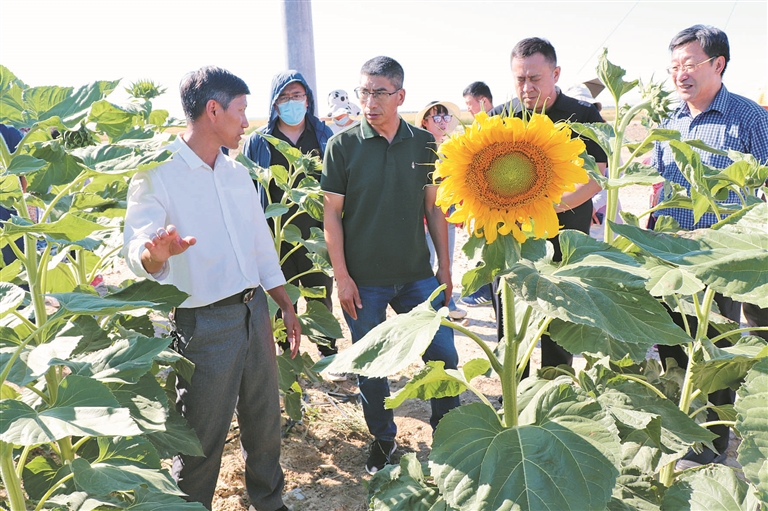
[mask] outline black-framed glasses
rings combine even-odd
[[[286,103],[289,101],[302,101],[306,99],[307,95],[304,93],[296,93],[289,95],[279,95],[276,101],[278,105]]]
[[[700,66],[718,57],[715,56],[703,61],[696,64],[685,64],[677,66],[672,66],[666,69],[670,75],[675,74],[682,72],[690,73],[696,69]]]
[[[446,123],[450,123],[453,117],[451,114],[441,114],[443,115],[437,114],[439,115],[435,115],[431,116],[431,119],[436,123],[444,122]]]
[[[401,88],[391,92],[383,90],[370,91],[359,87],[354,89],[357,98],[361,100],[361,101],[365,101],[371,98],[378,101],[385,98],[393,95],[402,90]]]

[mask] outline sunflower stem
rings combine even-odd
[[[506,345],[504,356],[504,373],[501,377],[504,412],[504,419],[506,427],[513,427],[518,425],[517,392],[518,377],[517,372],[517,354],[520,341],[515,330],[515,304],[512,292],[506,281],[506,277],[502,277],[502,296],[504,341]]]

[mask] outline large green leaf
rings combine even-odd
[[[664,179],[655,167],[637,162],[631,162],[627,167],[624,173],[619,177],[615,179],[609,179],[605,188],[619,188],[632,185],[644,185],[649,186],[663,181]]]
[[[768,236],[763,232],[750,228],[751,218],[746,218],[743,224],[737,223],[735,227],[725,227],[719,230],[707,229],[693,231],[685,237],[650,231],[627,225],[612,224],[615,231],[625,237],[650,254],[675,265],[684,266],[705,284],[726,296],[756,304],[762,307],[768,306]]]
[[[604,380],[598,386],[597,400],[612,415],[620,430],[639,430],[644,432],[657,448],[661,449],[662,454],[671,454],[676,458],[680,457],[696,442],[708,444],[716,435],[701,427],[671,401],[660,398],[655,392],[636,382],[623,378],[619,375],[612,376],[606,371],[600,379]],[[640,439],[634,436],[634,440],[637,444]]]
[[[169,135],[157,135],[152,139],[144,141],[124,141],[114,144],[103,144],[96,146],[90,146],[72,151],[72,154],[81,159],[83,165],[100,174],[107,175],[126,174],[130,176],[133,172],[149,170],[170,159],[173,153],[166,149],[165,146],[169,140]]]
[[[369,377],[384,377],[401,371],[426,351],[438,329],[442,318],[441,314],[432,310],[428,302],[424,302],[406,314],[401,314],[377,326],[355,344],[339,353],[325,370],[329,372],[338,373],[350,372]]]
[[[23,301],[27,293],[21,288],[8,282],[0,282],[0,318],[16,310]]]
[[[130,410],[131,416],[144,433],[160,432],[165,431],[165,423],[169,416],[169,402],[164,390],[151,373],[146,373],[134,384],[110,384],[110,390],[120,405]]]
[[[69,367],[73,374],[96,379],[104,382],[135,383],[148,372],[157,356],[167,348],[170,343],[170,338],[149,338],[139,335],[135,335],[130,338],[117,340],[110,347],[67,360],[54,359],[52,363]]]
[[[6,168],[7,174],[24,175],[36,172],[48,163],[46,161],[26,154],[18,154],[13,157],[7,169]]]
[[[630,273],[617,264],[593,259],[583,261],[578,264],[564,266],[547,274],[540,272],[530,262],[522,261],[514,265],[506,279],[517,297],[548,316],[564,321],[596,328],[618,341],[646,346],[657,344],[673,345],[690,342],[690,337],[672,321],[668,313],[645,289],[645,279],[637,274],[641,271]],[[604,343],[597,339],[592,347],[586,339],[582,348],[590,352],[598,352],[606,348]],[[592,261],[600,264],[591,265]]]
[[[178,290],[175,286],[166,284],[161,284],[155,281],[146,279],[134,283],[113,294],[107,295],[107,298],[112,300],[135,301],[151,301],[153,309],[169,313],[171,309],[180,305],[189,295],[182,291]]]
[[[738,478],[735,471],[729,467],[721,465],[708,465],[684,471],[666,491],[664,495],[661,507],[662,511],[689,511],[700,510],[715,511],[724,510],[757,511],[761,504],[755,497],[749,485]]]
[[[27,176],[27,191],[42,194],[48,193],[51,186],[63,185],[71,183],[79,176],[84,169],[80,161],[64,148],[63,143],[58,140],[47,142],[37,142],[33,144],[32,156],[37,159],[41,159],[49,163],[38,171]]]
[[[570,127],[581,136],[589,139],[597,143],[607,156],[612,154],[616,136],[613,126],[609,123],[597,122],[587,124],[579,123],[569,123]]]
[[[58,293],[50,295],[59,301],[61,309],[59,310],[71,314],[79,314],[110,315],[119,312],[132,310],[142,308],[151,308],[155,305],[154,302],[142,300],[128,301],[109,298],[102,298],[97,295],[93,295],[86,293],[71,292],[73,293]]]
[[[344,337],[339,322],[323,303],[318,301],[308,301],[306,304],[306,311],[297,316],[301,326],[303,335],[322,336],[330,337],[335,339]]]
[[[137,488],[134,492],[135,498],[133,504],[127,507],[125,511],[165,511],[169,510],[178,511],[205,511],[206,509],[203,505],[197,502],[188,502],[177,496],[155,492],[148,491],[142,488]]]
[[[91,463],[82,458],[77,458],[71,462],[75,483],[79,489],[97,495],[106,495],[116,491],[128,491],[143,486],[160,493],[184,495],[167,471],[160,469],[159,458],[149,442],[139,437],[121,438],[113,442],[107,439],[99,439],[100,454],[98,463]]]
[[[768,352],[765,341],[755,337],[741,338],[733,347],[719,348],[706,339],[703,340],[705,349],[704,359],[695,363],[692,368],[692,373],[694,386],[706,394],[725,388],[738,389],[752,366],[761,358],[765,357]]]
[[[444,369],[444,361],[430,361],[407,382],[405,386],[390,397],[385,398],[385,408],[395,408],[401,405],[406,399],[417,398],[424,400],[444,397],[457,396],[464,392],[473,377],[486,372],[490,367],[490,363],[484,359],[476,359],[462,367],[462,370]]]
[[[621,474],[618,478],[613,493],[614,498],[626,505],[628,510],[641,511],[658,511],[665,488],[659,481],[655,480],[652,476],[637,469],[637,467],[630,467],[626,468],[622,468]],[[626,508],[619,507],[615,507],[609,504],[608,511],[616,511]]]
[[[737,392],[737,397],[734,407],[737,413],[736,428],[742,436],[742,441],[738,449],[738,461],[742,466],[746,477],[757,487],[762,499],[768,503],[768,405],[768,358],[763,358],[753,366],[747,375],[746,381]]]
[[[613,360],[621,360],[628,356],[635,362],[639,362],[645,359],[647,352],[655,343],[648,339],[638,339],[639,342],[626,342],[617,340],[600,329],[581,324],[576,324],[556,319],[549,325],[549,334],[554,341],[571,353],[582,353],[586,352],[607,355]]]
[[[127,110],[111,103],[105,100],[100,100],[93,104],[89,115],[88,122],[95,122],[97,129],[104,132],[112,142],[119,137],[132,127],[134,117],[137,112]]]
[[[78,339],[58,335],[53,341],[36,346],[26,346],[15,362],[7,378],[12,383],[22,386],[34,381],[46,373],[50,366],[56,365],[57,359],[69,357],[77,345]],[[0,367],[5,367],[16,348],[0,348]]]
[[[704,289],[704,285],[688,268],[670,264],[662,260],[654,258],[646,258],[644,262],[644,268],[650,272],[650,278],[646,286],[651,295],[658,297],[663,296],[669,296],[674,294],[681,295],[693,295]]]
[[[188,423],[185,418],[176,411],[175,406],[170,406],[167,410],[169,414],[168,418],[164,424],[165,430],[146,434],[146,438],[154,445],[159,455],[163,458],[170,458],[180,453],[191,456],[205,456],[199,440],[195,432]]]
[[[56,221],[49,223],[32,223],[20,217],[13,217],[3,225],[4,231],[0,236],[9,240],[14,240],[24,233],[43,234],[63,240],[72,241],[77,241],[98,230],[105,229],[102,225],[71,214],[67,214]]]
[[[368,487],[369,511],[448,511],[454,509],[448,507],[435,485],[429,482],[425,476],[429,474],[429,469],[426,463],[419,462],[414,453],[408,453],[401,457],[399,465],[395,466],[391,465],[376,473],[370,481]]]
[[[57,482],[71,473],[71,468],[69,464],[59,465],[55,460],[50,457],[42,456],[37,456],[25,465],[23,469],[22,476],[25,490],[31,499],[38,500],[42,498],[53,486]],[[74,489],[74,482],[68,481],[59,487],[54,494],[68,493]]]
[[[561,387],[552,388],[552,399],[541,399],[536,423],[504,429],[494,411],[481,403],[466,405],[451,411],[443,418],[437,428],[430,457],[432,474],[446,501],[455,508],[481,511],[513,508],[523,510],[553,509],[564,510],[603,509],[608,501],[618,473],[614,464],[594,444],[601,444],[607,450],[619,447],[618,438],[597,419],[601,411],[596,403],[586,403],[571,393],[566,400],[561,400]]]
[[[602,52],[598,59],[597,73],[600,80],[606,87],[614,98],[615,104],[620,104],[620,98],[626,93],[637,86],[639,82],[635,80],[628,82],[623,79],[626,73],[624,69],[611,63],[607,57],[607,48],[603,48]]]
[[[130,417],[128,409],[118,407],[118,403],[106,387],[98,381],[70,374],[60,384],[57,398],[52,407],[38,411],[21,402],[8,400],[0,401],[0,409],[4,419],[0,425],[0,440],[22,446],[33,445],[55,441],[68,436],[123,436],[138,435],[141,431]]]
[[[491,244],[486,243],[484,238],[470,237],[463,249],[469,259],[474,258],[478,249],[481,249],[481,261],[478,266],[467,271],[462,278],[463,296],[467,296],[483,286],[492,282],[497,275],[510,267],[521,259],[538,260],[546,255],[546,240],[528,240],[522,245],[517,242],[511,234],[507,235],[501,235]]]

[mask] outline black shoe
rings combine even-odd
[[[375,440],[371,443],[369,455],[366,464],[366,471],[372,475],[384,468],[385,465],[390,463],[390,456],[395,452],[397,445],[395,441]]]

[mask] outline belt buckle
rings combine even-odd
[[[253,299],[255,291],[255,287],[254,289],[251,289],[244,294],[243,297],[243,302],[241,303],[246,303]]]

